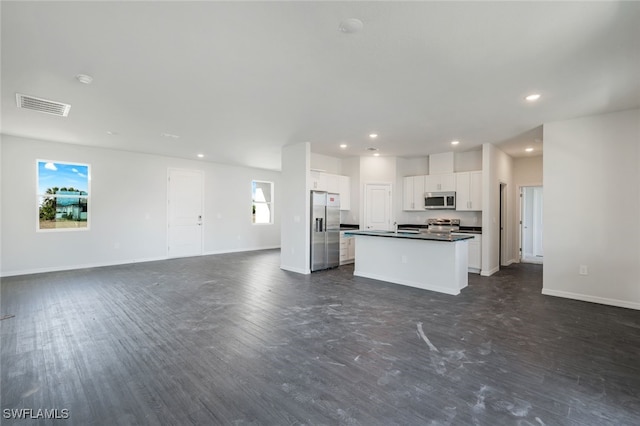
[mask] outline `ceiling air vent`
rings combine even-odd
[[[67,117],[71,106],[71,105],[49,100],[26,95],[22,94],[16,93],[16,100],[18,108],[28,109],[58,116]]]

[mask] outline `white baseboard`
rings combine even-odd
[[[230,249],[226,249],[210,251],[203,253],[203,255],[210,255],[221,254],[234,253],[252,251],[267,250],[274,249],[278,249],[282,248],[278,244],[278,246],[253,247]]]
[[[488,270],[482,270],[480,273],[481,276],[487,276],[487,277],[492,275],[499,271],[499,266],[497,266],[493,268],[487,271]]]
[[[0,277],[5,277],[43,273],[64,271],[91,268],[113,266],[165,260],[171,258],[163,255],[163,257],[155,257],[134,259],[130,259],[108,262],[99,262],[84,264],[48,267],[40,268],[33,268],[21,270],[7,271],[3,271],[0,273]],[[247,248],[215,251],[202,253],[202,255],[209,255],[229,253],[274,249],[279,249],[281,246],[269,246],[267,247]]]
[[[595,303],[631,309],[640,310],[640,303],[615,299],[605,298],[583,294],[542,288],[542,294],[545,295],[553,296],[577,300]]]
[[[303,269],[295,267],[285,265],[281,265],[280,268],[284,270],[292,272],[306,275],[311,273],[310,270],[306,269]]]
[[[21,270],[7,271],[3,271],[0,275],[0,277],[5,277],[54,272],[73,270],[121,265],[166,260],[168,257],[155,257],[151,258],[130,259],[119,261],[90,263],[86,264],[70,265],[53,267],[33,268]]]

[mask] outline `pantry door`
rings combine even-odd
[[[391,217],[392,193],[392,189],[391,184],[380,184],[366,183],[364,189],[365,195],[364,204],[365,208],[364,215],[365,230],[392,230]]]
[[[204,176],[202,171],[194,170],[168,169],[168,176],[168,257],[186,257],[203,255],[203,220]]]

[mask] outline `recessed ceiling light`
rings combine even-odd
[[[540,94],[536,93],[532,94],[531,94],[525,97],[525,101],[526,100],[530,102],[537,101],[541,96]]]
[[[340,148],[342,149],[346,149],[347,148],[347,144],[340,144]]]
[[[378,137],[378,134],[372,133],[368,136],[373,139],[374,139]]]
[[[457,140],[453,140],[451,143],[451,145],[458,145],[460,142]]]
[[[381,155],[380,154],[379,152],[375,152],[373,155],[377,157]]]
[[[205,155],[200,153],[198,154],[197,155],[198,158],[203,158],[204,156]]]
[[[356,18],[349,18],[342,21],[339,26],[339,30],[344,33],[352,34],[361,31],[363,27],[363,22]]]
[[[173,139],[177,139],[181,136],[177,135],[168,133],[161,133],[161,135],[160,136]]]
[[[529,147],[524,150],[527,152],[532,152],[534,149],[531,147]]]
[[[106,131],[107,134],[113,136],[118,135],[118,133],[113,131]]]
[[[87,84],[87,85],[92,83],[93,79],[91,76],[83,74],[80,74],[76,75],[76,78],[80,83]]]

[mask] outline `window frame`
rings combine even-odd
[[[275,185],[273,181],[262,180],[258,179],[252,179],[251,184],[251,201],[252,205],[251,224],[259,226],[266,225],[273,225],[275,217],[274,206],[274,195]],[[270,201],[260,202],[254,200],[254,183],[270,184],[271,189],[270,192]],[[255,203],[265,204],[268,206],[270,214],[270,222],[255,222],[255,215],[253,212],[253,207],[257,204]]]
[[[35,217],[36,225],[36,232],[41,232],[45,233],[54,232],[82,232],[90,230],[92,201],[91,196],[91,165],[87,163],[63,161],[57,161],[40,159],[36,159],[35,165],[36,171],[36,213]],[[50,163],[58,165],[86,167],[87,171],[87,184],[86,195],[82,195],[48,194],[40,192],[40,163]],[[86,213],[87,217],[86,222],[86,226],[82,227],[41,228],[40,214],[41,200],[44,198],[65,198],[69,199],[74,198],[81,198],[85,200],[87,208]],[[79,192],[85,192],[81,190]]]

